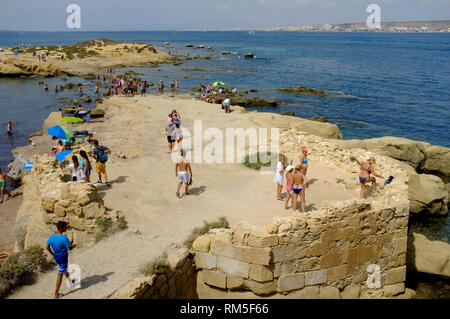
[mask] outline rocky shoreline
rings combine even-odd
[[[156,50],[152,45],[141,43],[136,43],[120,42],[104,39],[88,41],[74,45],[58,46],[37,46],[33,47],[4,49],[0,54],[0,76],[7,77],[15,77],[35,75],[45,77],[52,77],[60,75],[67,75],[76,76],[89,79],[94,79],[96,75],[105,72],[107,68],[111,68],[133,66],[156,66],[160,64],[176,62],[177,57],[161,51]],[[33,50],[38,54],[46,50],[50,51],[46,62],[41,61],[37,56],[33,56]],[[62,54],[64,54],[64,59],[60,59]],[[18,51],[17,55],[13,54]]]

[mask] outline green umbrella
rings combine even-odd
[[[77,123],[84,123],[84,120],[80,118],[72,116],[68,117],[65,117],[60,120],[61,123],[72,123],[70,124]]]
[[[217,81],[213,83],[213,86],[217,87],[218,86],[226,86],[226,84],[225,83],[220,81]]]

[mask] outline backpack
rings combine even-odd
[[[103,146],[101,146],[97,148],[97,158],[99,162],[104,163],[108,160],[108,156],[106,152],[106,148]]]

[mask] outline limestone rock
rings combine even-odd
[[[395,284],[389,285],[385,285],[383,288],[383,292],[385,297],[390,297],[395,296],[405,291],[405,284],[403,283],[397,283]]]
[[[320,290],[319,294],[321,299],[339,299],[341,298],[339,290],[337,287],[329,286],[323,286],[319,288],[321,289]]]
[[[146,291],[152,286],[157,276],[155,275],[145,277],[136,278],[128,282],[123,286],[113,293],[114,294],[108,298],[115,299],[137,299],[141,298]]]
[[[90,114],[92,118],[104,117],[105,113],[105,111],[97,107],[98,108],[93,109]]]
[[[342,299],[358,299],[360,294],[360,285],[352,285],[345,287],[342,293],[341,294]]]
[[[445,276],[450,277],[450,244],[445,242],[428,240],[424,235],[416,233],[410,233],[408,238],[407,265],[409,271],[414,271]]]
[[[196,238],[192,246],[194,250],[201,252],[208,253],[210,248],[211,240],[211,238],[210,237],[206,235],[203,235]]]
[[[425,148],[425,155],[426,159],[425,160],[420,167],[421,170],[427,173],[433,174],[437,174],[446,176],[450,176],[450,149],[445,147],[437,146],[429,146]]]
[[[433,175],[423,174],[409,174],[409,189],[410,211],[413,213],[418,213],[427,212],[428,214],[445,215],[448,210],[448,193],[445,185],[439,177]]]

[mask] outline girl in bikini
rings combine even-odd
[[[377,174],[374,169],[373,166],[375,163],[375,159],[376,158],[372,157],[367,161],[362,163],[360,166],[361,171],[360,172],[359,179],[361,187],[360,197],[364,200],[365,191],[367,182],[371,182],[372,184],[372,194],[377,192],[376,187],[376,181],[375,177],[378,177],[383,179],[385,178],[381,175]],[[370,175],[372,174],[373,176]]]
[[[286,169],[286,194],[287,194],[285,202],[285,209],[288,209],[288,206],[289,200],[292,200],[292,189],[290,185],[291,183],[292,178],[292,174],[294,167],[292,166],[288,166]],[[292,162],[291,163],[292,165]]]
[[[293,199],[292,197],[293,202],[293,206],[294,213],[297,209],[297,200],[299,195],[300,197],[302,212],[306,212],[305,197],[305,190],[308,186],[308,185],[307,181],[305,184],[305,178],[302,171],[302,167],[299,163],[295,168],[294,174],[292,175],[292,179],[290,185],[291,190],[292,188],[293,194]]]
[[[300,157],[300,162],[303,168],[303,172],[304,176],[306,176],[308,165],[308,161],[307,156],[308,150],[305,146],[303,149],[302,147],[302,153]]]

